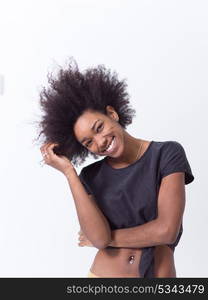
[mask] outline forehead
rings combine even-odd
[[[98,123],[99,125],[99,121],[96,120],[103,120],[107,117],[105,115],[99,112],[91,111],[86,111],[78,118],[74,125],[74,132],[76,137],[80,140],[85,137],[88,137],[92,130],[91,129],[95,122],[96,122],[96,127]]]

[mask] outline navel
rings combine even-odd
[[[132,256],[129,256],[129,263],[132,264],[133,264],[135,259],[134,255],[130,255]]]

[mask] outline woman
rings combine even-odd
[[[42,89],[40,101],[41,106],[45,113],[41,122],[42,130],[40,134],[44,134],[46,138],[43,145],[40,149],[46,163],[62,172],[67,178],[74,201],[81,229],[80,245],[89,245],[99,248],[88,275],[90,277],[176,277],[174,262],[174,250],[180,239],[183,230],[182,220],[185,204],[185,184],[192,182],[194,178],[184,150],[181,144],[175,141],[168,141],[160,142],[143,140],[127,133],[126,126],[132,122],[135,111],[128,107],[129,103],[125,81],[118,81],[115,72],[113,76],[102,64],[96,68],[90,68],[81,74],[76,64],[75,70],[69,63],[68,68],[60,70],[56,79],[49,77],[50,87]],[[74,167],[80,158],[82,163],[89,154],[96,158],[100,156],[106,157],[83,168],[78,176]]]

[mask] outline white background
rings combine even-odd
[[[137,115],[127,130],[133,136],[154,141],[176,140],[182,144],[185,150],[195,178],[192,184],[186,186],[186,206],[183,223],[184,231],[179,244],[175,251],[177,277],[208,277],[207,212],[207,153],[208,145],[206,135],[207,122],[208,70],[208,2],[200,0],[129,1],[52,0],[43,1],[19,0],[0,0],[0,72],[4,79],[4,93],[0,97],[1,175],[0,226],[0,277],[86,277],[98,249],[87,247],[78,247],[78,235],[79,225],[73,200],[67,181],[63,174],[48,165],[41,168],[39,162],[42,158],[39,147],[32,142],[37,135],[33,120],[37,121],[40,113],[38,105],[38,94],[42,85],[47,83],[47,72],[52,70],[55,64],[63,65],[69,56],[74,56],[81,70],[103,63],[107,67],[118,72],[120,79],[127,78],[131,104],[136,109]],[[90,159],[76,171],[94,161]]]

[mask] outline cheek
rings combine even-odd
[[[115,136],[117,137],[119,144],[120,145],[123,143],[124,139],[123,131],[119,128],[116,128],[115,132]]]
[[[98,151],[97,147],[93,147],[88,150],[92,153],[97,153]]]

